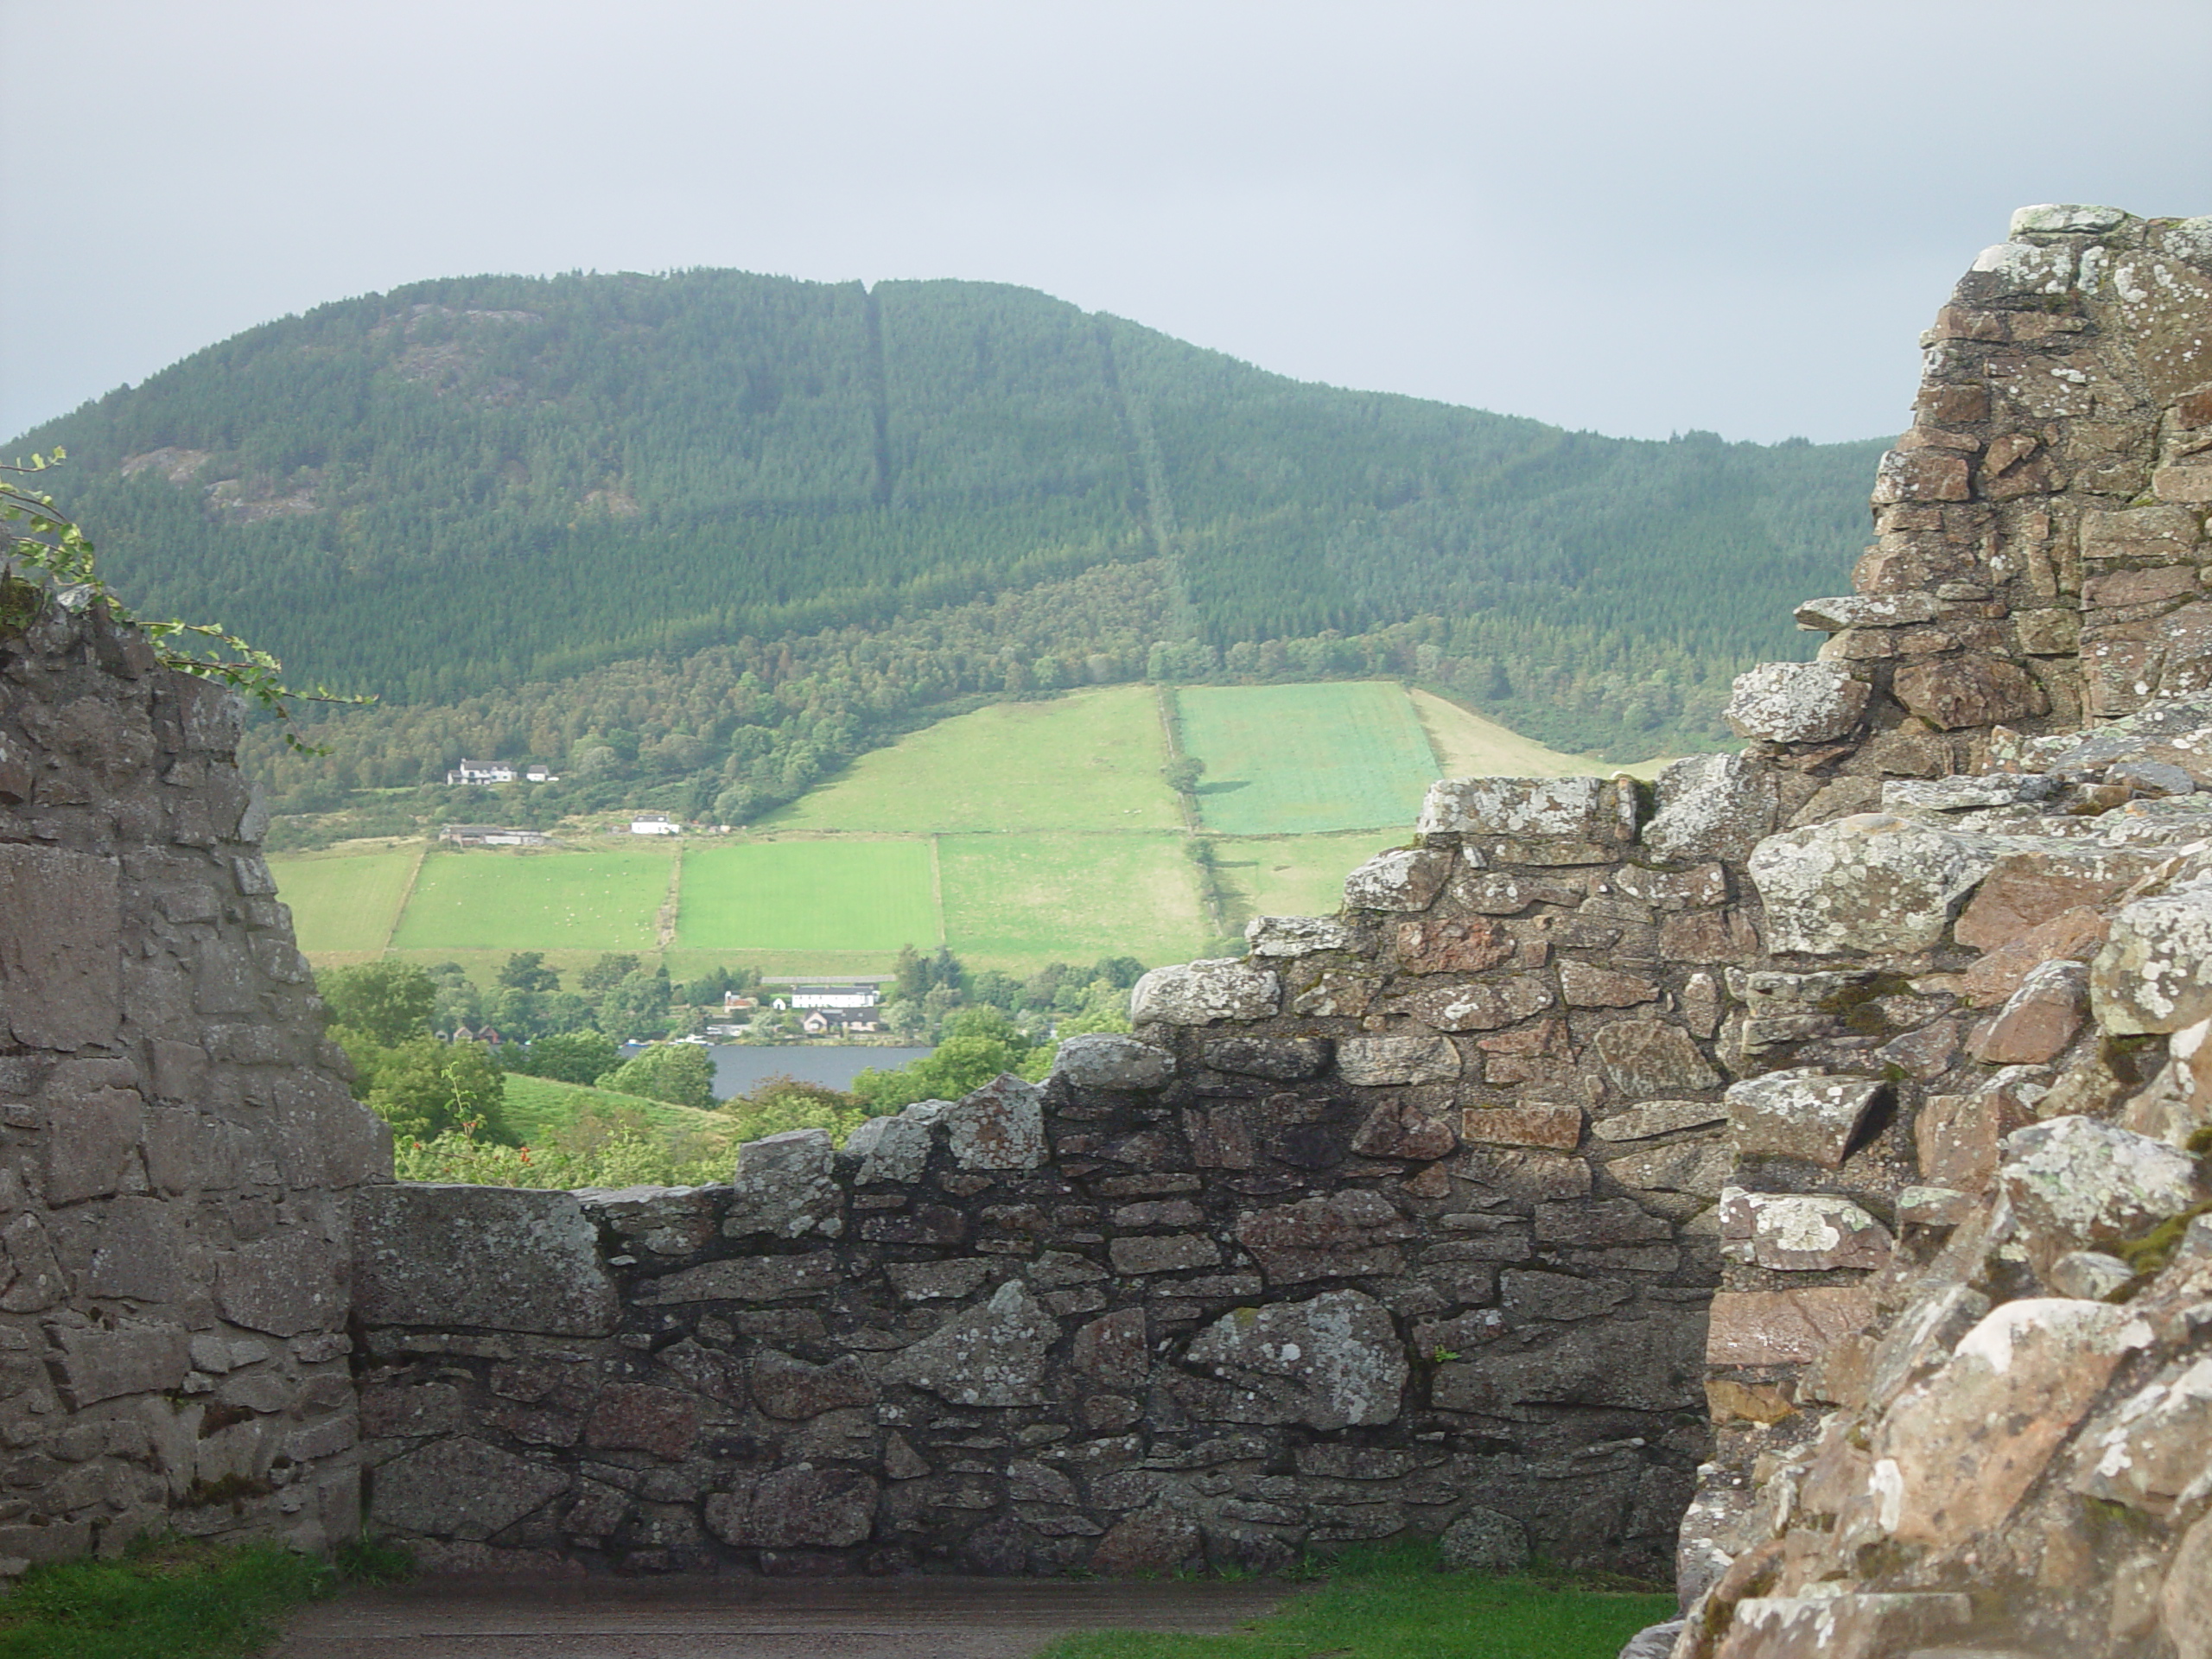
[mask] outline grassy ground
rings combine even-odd
[[[947,932],[954,950],[972,966],[1032,970],[1052,960],[1087,963],[1104,956],[1133,956],[1150,965],[1186,960],[1210,938],[1197,870],[1185,852],[1185,837],[1174,835],[1035,835],[940,837],[939,854]]]
[[[587,1111],[603,1118],[635,1112],[654,1128],[671,1137],[691,1135],[726,1141],[729,1138],[733,1122],[726,1116],[588,1086],[512,1073],[505,1077],[503,1116],[510,1128],[526,1145],[551,1144]]]
[[[1345,835],[1255,838],[1216,837],[1212,843],[1219,884],[1237,925],[1256,915],[1332,915],[1343,905],[1343,880],[1353,868],[1376,853],[1409,840],[1409,832],[1400,830]]]
[[[1206,764],[1198,798],[1205,827],[1228,835],[1308,834],[1411,827],[1428,784],[1440,774],[1436,758],[1402,687],[1391,683],[1357,682],[1302,685],[1180,688],[1176,693],[1183,749]]]
[[[434,851],[427,855],[393,944],[401,950],[651,950],[657,946],[656,918],[668,896],[672,851],[664,846],[587,852]]]
[[[588,851],[430,850],[399,913],[420,847],[377,843],[271,859],[304,950],[321,967],[371,960],[384,950],[425,964],[455,959],[486,985],[510,951],[536,949],[569,977],[604,950],[661,957],[679,979],[724,963],[783,975],[882,973],[899,946],[948,944],[973,965],[1009,969],[1126,953],[1152,963],[1186,959],[1214,937],[1175,798],[1159,775],[1166,748],[1155,688],[1122,685],[987,709],[945,721],[858,760],[844,774],[766,821],[760,837],[687,841],[671,949],[660,933],[674,848],[593,841]],[[1406,838],[1428,781],[1449,772],[1552,776],[1615,769],[1546,748],[1436,696],[1371,682],[1259,687],[1188,687],[1174,692],[1185,749],[1209,763],[1198,799],[1231,931],[1253,913],[1331,913],[1344,873],[1375,850]]]
[[[889,955],[907,944],[927,952],[944,937],[934,896],[931,843],[922,839],[840,838],[722,843],[693,849],[684,856],[677,939],[679,945],[692,950],[873,951]]]
[[[390,938],[411,875],[423,850],[419,846],[279,855],[268,859],[284,901],[291,908],[296,937],[310,951],[380,952]]]
[[[0,1608],[0,1659],[243,1659],[263,1653],[277,1635],[277,1622],[291,1607],[334,1593],[348,1581],[388,1581],[407,1571],[403,1556],[368,1546],[341,1552],[337,1567],[270,1545],[226,1547],[180,1540],[153,1540],[136,1544],[120,1560],[71,1562],[35,1567]]]
[[[1547,777],[1592,775],[1609,777],[1623,772],[1644,779],[1655,779],[1670,758],[1659,758],[1628,764],[1605,761],[1591,756],[1565,754],[1427,691],[1414,690],[1408,693],[1446,776],[1494,776]]]
[[[1180,823],[1177,803],[1160,776],[1166,743],[1150,687],[1129,685],[1082,691],[1047,701],[995,705],[938,723],[858,759],[841,777],[764,819],[759,828],[902,832],[1173,829]]]
[[[1078,1633],[1045,1648],[1037,1659],[1611,1659],[1631,1634],[1675,1614],[1674,1596],[1603,1592],[1532,1577],[1437,1573],[1432,1547],[1412,1547],[1345,1559],[1326,1585],[1236,1634],[1203,1636],[1108,1631]]]

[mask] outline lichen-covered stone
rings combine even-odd
[[[834,1238],[842,1231],[842,1197],[833,1178],[833,1145],[827,1131],[799,1128],[741,1146],[730,1204],[723,1225],[724,1235],[734,1237],[756,1234],[795,1238],[814,1234]]]
[[[1530,1551],[1526,1529],[1512,1517],[1486,1508],[1474,1507],[1464,1512],[1440,1536],[1439,1552],[1440,1565],[1446,1570],[1501,1573],[1517,1571],[1527,1565]]]
[[[1734,1141],[1739,1152],[1800,1158],[1832,1168],[1839,1166],[1885,1090],[1878,1079],[1830,1076],[1813,1070],[1796,1069],[1774,1072],[1731,1085],[1725,1096]]]
[[[1147,1090],[1164,1087],[1174,1077],[1175,1058],[1166,1051],[1132,1038],[1109,1033],[1079,1034],[1063,1040],[1054,1054],[1053,1071],[1079,1089]]]
[[[1658,857],[1671,860],[1713,859],[1740,861],[1777,826],[1778,804],[1773,771],[1741,754],[1697,755],[1672,763],[1662,771],[1656,786],[1657,812],[1643,834],[1643,845]]]
[[[2113,919],[2109,938],[2091,965],[2092,1006],[2099,1026],[2117,1034],[2171,1033],[2212,1015],[2212,888],[2195,887],[2140,899],[2122,908]]]
[[[596,1336],[612,1332],[617,1317],[616,1288],[600,1256],[595,1232],[572,1193],[441,1185],[408,1185],[365,1188],[354,1201],[354,1301],[363,1318],[382,1325],[461,1325],[557,1335]]]
[[[2004,1139],[1999,1181],[2024,1236],[2048,1262],[2075,1247],[2117,1244],[2135,1238],[2188,1208],[2199,1198],[2194,1160],[2179,1149],[2093,1118],[2070,1116],[2017,1129]]]
[[[1397,912],[1417,912],[1427,908],[1441,889],[1452,869],[1452,853],[1442,849],[1414,848],[1393,849],[1376,855],[1352,871],[1344,881],[1344,903],[1354,908]]]
[[[856,1185],[911,1184],[919,1180],[926,1166],[932,1143],[934,1124],[950,1103],[932,1101],[912,1103],[898,1114],[868,1118],[849,1133],[843,1148],[844,1156],[859,1160]]]
[[[1131,993],[1130,1017],[1133,1023],[1161,1022],[1174,1025],[1201,1025],[1220,1020],[1261,1019],[1277,1013],[1281,1000],[1281,982],[1274,971],[1252,967],[1236,958],[1198,960],[1187,964],[1154,969],[1140,978]]]
[[[1821,954],[1906,952],[1927,950],[1940,943],[1959,905],[1993,866],[2000,850],[1987,841],[1888,814],[1862,814],[1768,837],[1751,854],[1748,871],[1765,902],[1764,925],[1770,948],[1778,953]]]
[[[570,1475],[551,1464],[513,1455],[471,1435],[431,1441],[378,1468],[369,1518],[382,1529],[404,1534],[482,1541],[569,1490]]]
[[[1048,1351],[1061,1332],[1058,1320],[1017,1280],[1000,1287],[989,1300],[901,1351],[882,1370],[883,1380],[925,1389],[957,1405],[998,1407],[1042,1403],[1042,1385]]]
[[[2027,1299],[1998,1306],[1961,1340],[1952,1357],[1934,1375],[1908,1390],[1885,1416],[1874,1437],[1870,1487],[1880,1532],[1907,1544],[1947,1545],[1986,1534],[2005,1519],[2126,1354],[2152,1342],[2151,1328],[2132,1310],[2110,1304],[2062,1299]]]
[[[972,1170],[1015,1170],[1037,1168],[1046,1162],[1051,1154],[1044,1127],[1041,1092],[1036,1086],[1010,1074],[1002,1074],[944,1110],[941,1116],[954,1161],[960,1168]]]
[[[1870,690],[1868,685],[1833,664],[1765,664],[1736,677],[1725,714],[1732,729],[1741,737],[1786,743],[1822,741],[1848,735],[1861,721]]]
[[[1599,1029],[1593,1045],[1611,1081],[1623,1095],[1639,1097],[1685,1090],[1699,1090],[1716,1086],[1721,1078],[1681,1028],[1661,1020],[1619,1020]]]
[[[1550,779],[1487,778],[1440,779],[1430,786],[1416,826],[1425,835],[1457,833],[1513,837],[1592,841],[1619,840],[1633,823],[1624,821],[1618,787],[1594,776]]]
[[[1208,1370],[1230,1383],[1230,1392],[1203,1413],[1236,1421],[1302,1422],[1319,1431],[1388,1422],[1396,1418],[1409,1372],[1403,1347],[1387,1310],[1372,1298],[1356,1291],[1333,1291],[1300,1303],[1279,1303],[1225,1315],[1192,1340],[1187,1363]]]
[[[1880,1268],[1889,1261],[1892,1241],[1887,1230],[1858,1204],[1839,1195],[1754,1192],[1736,1190],[1724,1193],[1721,1206],[1722,1237],[1740,1244],[1745,1258],[1763,1268],[1788,1271]]]
[[[1295,957],[1350,948],[1353,942],[1353,932],[1343,922],[1325,918],[1281,916],[1255,916],[1245,927],[1245,937],[1250,954],[1262,957]]]
[[[727,1491],[709,1496],[704,1505],[705,1523],[715,1535],[731,1545],[760,1548],[836,1548],[857,1544],[870,1537],[879,1489],[876,1482],[861,1470],[842,1467],[813,1468],[804,1464],[761,1474],[740,1475]]]
[[[1338,1073],[1349,1084],[1374,1086],[1446,1081],[1459,1076],[1462,1062],[1448,1039],[1433,1034],[1346,1038],[1337,1046]]]

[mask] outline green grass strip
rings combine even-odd
[[[1094,1630],[1067,1637],[1042,1650],[1037,1659],[1305,1659],[1322,1654],[1332,1659],[1611,1659],[1637,1630],[1675,1615],[1673,1596],[1600,1589],[1567,1579],[1435,1571],[1433,1546],[1408,1546],[1388,1551],[1347,1554],[1322,1588],[1293,1599],[1280,1612],[1223,1636]]]
[[[228,1546],[168,1538],[139,1540],[120,1559],[48,1564],[34,1567],[0,1607],[0,1659],[250,1659],[274,1643],[282,1617],[301,1604],[334,1594],[351,1581],[385,1582],[404,1577],[410,1570],[404,1554],[374,1546],[354,1546],[340,1552],[336,1566],[267,1543]]]

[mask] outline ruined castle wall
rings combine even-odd
[[[1008,1572],[1168,1570],[1201,1561],[1265,1568],[1350,1541],[1440,1532],[1467,1516],[1561,1560],[1666,1575],[1707,1433],[1701,1375],[1705,1306],[1718,1270],[1723,976],[1757,949],[1756,916],[1717,855],[1746,846],[1740,813],[1651,811],[1633,785],[1585,779],[1440,784],[1413,844],[1355,871],[1340,917],[1257,922],[1248,957],[1155,971],[1135,992],[1135,1036],[1073,1039],[1041,1093],[1015,1081],[867,1126],[840,1154],[811,1133],[746,1147],[734,1187],[574,1195],[398,1186],[364,1199],[358,1251],[371,1520],[443,1566],[670,1567],[728,1561],[789,1571],[940,1566]]]
[[[1733,716],[1753,743],[1734,769],[1751,794],[1770,783],[1781,810],[1742,868],[1760,897],[1765,957],[1738,978],[1722,1276],[1711,1311],[1707,1388],[1717,1443],[1682,1531],[1683,1659],[1819,1653],[1873,1659],[1936,1647],[2194,1659],[2212,1652],[2212,1481],[2203,1365],[2212,1240],[2205,1226],[2212,1080],[2196,1067],[2212,1007],[2212,642],[2202,583],[2212,476],[2212,220],[2139,220],[2108,208],[2044,207],[2016,214],[2011,240],[1982,254],[1932,331],[1915,429],[1884,461],[1874,501],[1880,538],[1857,570],[1858,594],[1799,610],[1833,635],[1818,664],[1770,665],[1739,680]]]
[[[357,1529],[356,1413],[347,1356],[349,1198],[363,1182],[390,1178],[389,1136],[350,1096],[321,1049],[312,984],[257,844],[256,815],[232,760],[241,717],[235,696],[162,667],[143,639],[9,581],[0,589],[0,1575],[32,1562],[114,1548],[150,1526],[202,1535],[264,1535],[316,1548]]]

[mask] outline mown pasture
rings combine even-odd
[[[1441,773],[1437,758],[1403,687],[1391,682],[1352,682],[1300,685],[1180,688],[1174,693],[1182,750],[1205,765],[1197,796],[1205,828],[1225,835],[1312,834],[1411,826],[1428,784]]]
[[[1225,902],[1237,920],[1257,915],[1330,915],[1343,904],[1343,882],[1349,872],[1376,853],[1409,840],[1408,830],[1395,830],[1333,836],[1211,838],[1214,868]]]
[[[683,856],[676,943],[684,949],[721,952],[734,960],[749,951],[870,951],[887,955],[909,944],[926,952],[943,941],[943,926],[935,899],[931,845],[926,838],[839,838],[714,842],[688,848]]]
[[[1034,835],[942,836],[938,846],[948,939],[963,959],[979,966],[1033,970],[1052,960],[1086,963],[1108,956],[1132,956],[1149,964],[1185,960],[1203,949],[1211,936],[1198,870],[1188,855],[1189,838],[1178,835]]]
[[[296,938],[320,954],[367,957],[380,953],[390,941],[411,879],[424,851],[420,845],[391,846],[380,842],[367,848],[339,849],[326,852],[273,856],[268,861],[279,883],[282,899],[291,910]]]
[[[663,844],[586,851],[433,850],[427,854],[392,944],[400,950],[652,950],[658,945],[658,918],[667,899],[673,866],[673,849]]]
[[[1343,874],[1373,852],[1406,839],[1427,784],[1440,774],[1560,775],[1602,768],[1524,739],[1445,699],[1385,682],[1252,687],[1110,687],[985,709],[942,721],[872,753],[743,836],[688,838],[677,846],[602,837],[564,852],[365,847],[271,858],[304,950],[321,963],[364,960],[386,948],[423,963],[458,960],[482,983],[510,950],[538,950],[566,976],[609,950],[658,955],[679,979],[724,963],[778,974],[882,972],[899,947],[948,945],[971,965],[1025,971],[1046,963],[1128,955],[1151,963],[1189,958],[1254,914],[1330,913],[1338,906]],[[1197,797],[1202,823],[1194,833],[1160,772],[1168,752],[1163,697],[1171,701],[1184,751],[1207,762]],[[1211,849],[1211,878],[1191,855],[1200,842]],[[667,935],[671,876],[678,899]]]
[[[1161,775],[1166,751],[1155,692],[1147,685],[1125,685],[1077,692],[1042,702],[996,704],[938,723],[857,759],[844,772],[755,826],[770,831],[980,832],[1177,829],[1182,823],[1175,798]]]

